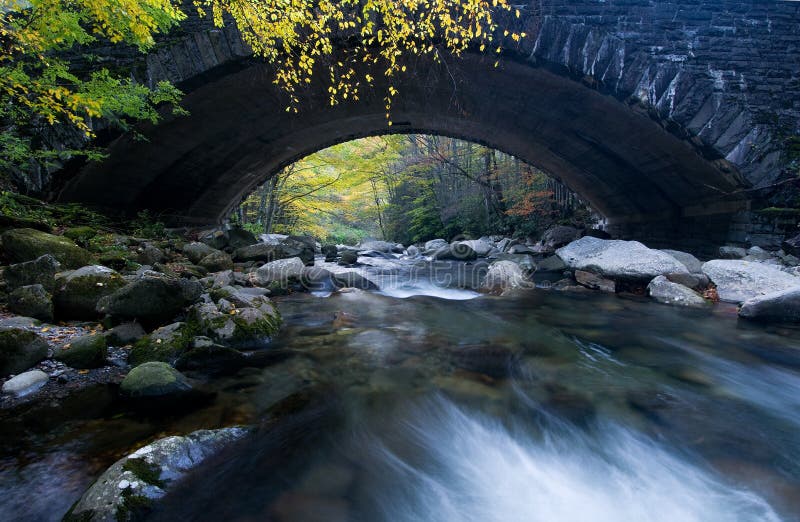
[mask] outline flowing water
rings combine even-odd
[[[270,350],[278,355],[232,374],[206,379],[205,386],[216,393],[214,399],[181,412],[158,413],[128,410],[109,387],[87,391],[54,408],[48,405],[7,414],[0,424],[0,520],[58,520],[92,480],[115,459],[163,435],[238,424],[259,424],[256,433],[206,462],[176,486],[150,518],[154,520],[315,521],[500,521],[800,521],[800,331],[756,326],[738,321],[734,307],[721,305],[704,312],[655,304],[641,298],[528,290],[504,297],[482,296],[468,289],[472,274],[453,264],[444,281],[427,269],[412,273],[410,264],[376,262],[365,272],[382,286],[382,292],[352,292],[329,295],[294,294],[278,300],[286,325]]]

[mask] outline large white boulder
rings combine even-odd
[[[612,240],[605,240],[587,236],[566,245],[555,252],[570,269],[597,273],[609,278],[650,281],[657,276],[673,273],[689,274],[686,266],[674,257],[661,251],[652,249],[636,241]]]
[[[740,303],[756,297],[800,286],[800,278],[763,263],[740,260],[723,259],[709,261],[703,264],[702,270],[716,286],[719,297],[723,301]]]

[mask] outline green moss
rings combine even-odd
[[[166,485],[165,482],[160,479],[160,468],[155,464],[148,463],[144,458],[129,458],[123,465],[123,470],[131,472],[139,479],[147,483],[163,489]]]
[[[236,326],[234,336],[234,340],[244,340],[263,337],[272,337],[277,333],[281,325],[282,320],[277,310],[275,308],[273,314],[264,313],[264,319],[261,319],[249,322],[237,315],[231,316]]]
[[[80,226],[76,227],[70,227],[63,232],[63,235],[68,238],[85,247],[89,242],[89,240],[96,236],[98,233],[96,229],[88,226]]]
[[[156,361],[174,363],[187,349],[195,336],[199,335],[200,328],[195,318],[190,318],[187,322],[182,325],[179,330],[174,333],[172,337],[168,339],[163,339],[159,342],[151,336],[146,336],[135,343],[129,355],[129,364],[136,366],[145,362]]]
[[[115,514],[115,519],[120,522],[128,522],[144,520],[152,505],[151,500],[144,496],[132,494],[129,490],[124,490],[122,494],[122,503],[119,505]]]

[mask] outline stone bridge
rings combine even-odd
[[[133,68],[142,81],[172,80],[187,92],[184,105],[191,116],[169,117],[158,126],[142,128],[148,142],[122,136],[111,144],[109,160],[86,166],[64,184],[58,200],[78,201],[129,215],[147,208],[173,225],[202,225],[221,222],[244,195],[285,165],[322,148],[348,140],[392,131],[440,134],[479,142],[515,155],[555,176],[591,203],[607,220],[611,232],[666,244],[735,240],[764,245],[774,240],[774,229],[759,227],[746,217],[758,188],[771,186],[794,167],[789,149],[800,129],[800,2],[760,0],[540,0],[522,8],[523,17],[506,23],[529,34],[520,44],[511,45],[496,69],[493,57],[471,54],[439,64],[410,61],[393,113],[394,126],[387,128],[382,99],[385,87],[379,84],[358,102],[329,106],[324,74],[302,94],[300,114],[287,114],[285,97],[272,84],[271,67],[252,57],[234,28],[216,29],[193,17],[145,58],[106,55]]]

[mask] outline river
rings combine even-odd
[[[258,432],[200,466],[167,496],[152,520],[392,521],[671,521],[800,521],[800,330],[751,325],[737,319],[735,307],[720,304],[704,312],[660,305],[639,297],[526,289],[504,297],[483,296],[463,287],[469,273],[441,279],[390,261],[376,261],[364,271],[381,286],[382,292],[294,294],[276,299],[286,325],[269,349],[276,355],[235,373],[206,379],[205,386],[216,393],[212,400],[178,412],[129,410],[108,387],[83,391],[59,403],[4,413],[0,423],[0,520],[59,520],[92,481],[110,464],[133,449],[164,435],[241,424],[259,424]]]

